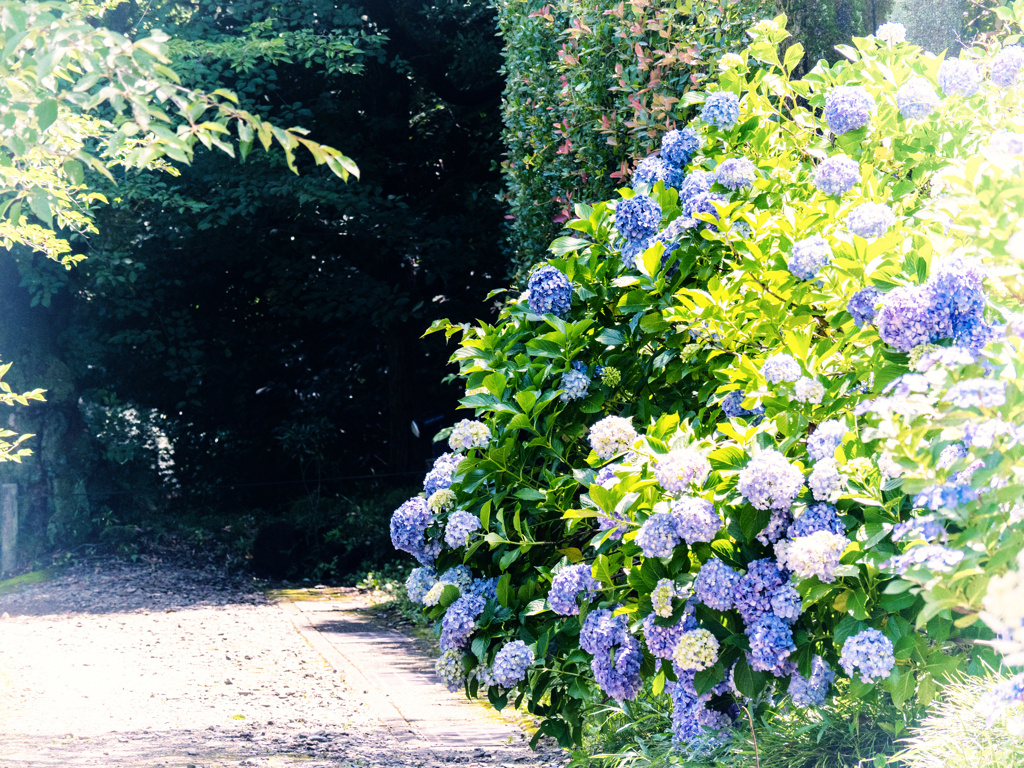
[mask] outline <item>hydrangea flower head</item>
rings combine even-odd
[[[979,264],[971,260],[959,257],[949,257],[941,260],[934,268],[926,288],[936,314],[935,338],[968,337],[977,326],[984,325],[984,310],[986,302],[983,282],[984,273]]]
[[[867,629],[846,639],[841,652],[840,665],[849,677],[853,678],[855,671],[859,671],[860,680],[865,683],[871,683],[887,677],[895,663],[893,643],[877,629]]]
[[[463,648],[468,644],[470,636],[476,627],[475,620],[483,611],[486,604],[485,598],[474,595],[463,595],[448,606],[442,620],[442,628],[439,643],[439,647],[443,650]]]
[[[803,476],[799,469],[788,461],[781,453],[773,449],[767,449],[756,455],[739,473],[737,485],[737,489],[742,496],[755,507],[759,509],[788,510],[803,486]]]
[[[924,119],[933,112],[939,102],[939,98],[930,82],[922,77],[912,77],[899,88],[896,96],[898,109],[905,119]]]
[[[945,469],[951,466],[959,460],[967,455],[967,447],[962,443],[955,443],[948,446],[942,450],[937,460],[936,468],[941,469]]]
[[[432,494],[428,499],[428,508],[435,514],[439,514],[452,508],[456,501],[456,496],[450,489],[441,489]]]
[[[868,286],[852,295],[847,304],[847,310],[852,316],[857,327],[861,328],[874,322],[878,311],[876,307],[881,295],[878,289],[872,286]]]
[[[666,188],[677,188],[682,181],[683,173],[679,168],[667,162],[663,158],[653,155],[643,159],[637,166],[632,175],[631,186],[635,190],[641,185],[653,186],[661,180]]]
[[[435,669],[438,676],[450,692],[456,692],[462,688],[465,678],[463,663],[465,655],[461,650],[454,648],[443,652],[436,662]]]
[[[833,133],[841,135],[853,130],[866,126],[870,121],[875,104],[873,99],[867,91],[861,86],[838,86],[829,91],[826,97],[824,113],[824,119]]]
[[[1006,404],[1006,380],[996,380],[980,378],[963,379],[953,385],[942,397],[943,401],[948,402],[959,408],[997,408]]]
[[[623,633],[615,647],[596,653],[591,663],[591,668],[598,686],[612,698],[619,702],[635,699],[642,686],[640,671],[642,656],[639,642],[629,634]]]
[[[708,95],[702,108],[700,116],[703,122],[725,131],[732,130],[739,117],[739,96],[729,91],[718,91]]]
[[[637,264],[637,257],[644,253],[652,244],[652,237],[646,237],[638,240],[628,240],[620,246],[620,260],[626,269],[635,268]]]
[[[713,609],[723,611],[732,609],[735,604],[735,588],[741,577],[736,571],[717,558],[711,558],[701,566],[694,584],[695,596],[702,603]]]
[[[655,615],[663,618],[667,618],[671,616],[673,611],[672,602],[673,598],[679,595],[675,584],[671,579],[663,578],[658,581],[656,586],[651,595],[651,600]]]
[[[822,402],[825,392],[824,386],[815,378],[806,377],[802,377],[794,383],[794,398],[797,402],[802,403],[820,404]]]
[[[678,669],[701,671],[709,668],[715,664],[718,658],[719,644],[716,638],[710,631],[701,628],[687,631],[681,634],[673,654],[673,662]]]
[[[890,45],[893,45],[906,42],[906,29],[903,24],[892,22],[887,22],[880,25],[875,34],[875,38]]]
[[[826,458],[816,462],[807,483],[816,501],[833,501],[838,497],[842,484],[842,478],[838,470],[838,464],[834,458]]]
[[[813,184],[822,194],[839,196],[849,191],[860,181],[861,175],[858,163],[845,155],[834,155],[827,158],[816,167],[813,174]]]
[[[561,271],[550,265],[546,265],[532,272],[528,282],[529,298],[529,305],[531,312],[540,315],[551,313],[560,318],[570,310],[572,294],[572,286],[568,279]]]
[[[563,375],[561,386],[562,392],[559,398],[564,402],[580,399],[586,396],[591,380],[585,373],[575,369],[571,369]]]
[[[681,207],[685,210],[685,201],[693,198],[700,194],[709,192],[711,187],[715,180],[715,176],[713,173],[698,169],[687,174],[679,189],[679,195],[681,203]]]
[[[698,542],[711,542],[724,524],[710,501],[697,497],[685,496],[672,503],[672,516],[676,533],[681,539],[691,545]]]
[[[589,437],[591,446],[597,455],[605,461],[620,453],[627,451],[636,439],[637,434],[631,423],[631,419],[615,416],[607,416],[596,423],[590,428]]]
[[[746,624],[751,625],[764,613],[771,611],[771,598],[785,582],[785,578],[777,563],[769,557],[749,562],[747,573],[737,582],[734,600],[735,606]]]
[[[800,280],[809,280],[815,277],[823,266],[830,262],[833,254],[831,248],[825,239],[819,235],[814,235],[794,243],[790,257],[787,261],[787,267],[792,274]]]
[[[946,540],[945,528],[931,514],[894,524],[891,535],[892,541],[897,542],[902,540],[913,541],[918,540],[929,542],[939,539]]]
[[[624,636],[628,635],[627,620],[624,614],[614,615],[610,609],[596,609],[588,614],[582,625],[580,635],[580,647],[589,653],[596,655],[622,643]]]
[[[433,466],[424,479],[424,489],[428,497],[440,490],[449,488],[452,483],[452,478],[456,468],[464,456],[456,453],[444,453],[435,461]]]
[[[645,558],[670,556],[681,540],[677,528],[676,517],[670,512],[656,512],[644,522],[636,536],[635,543],[642,549]]]
[[[966,98],[974,95],[979,90],[981,82],[981,76],[975,64],[968,60],[956,58],[943,60],[938,71],[938,82],[944,94],[948,96],[958,95]]]
[[[702,485],[712,470],[706,457],[694,448],[684,448],[674,450],[660,458],[655,468],[655,477],[661,487],[670,492],[683,492],[692,484],[698,486]]]
[[[896,216],[888,206],[878,203],[863,203],[852,210],[847,218],[847,228],[854,234],[866,239],[879,237],[885,234],[896,222]]]
[[[845,534],[845,525],[839,517],[835,507],[826,503],[817,503],[809,506],[787,529],[786,534],[789,538],[794,539],[810,535],[819,531],[827,531],[839,535]]]
[[[880,566],[901,575],[913,567],[922,566],[934,572],[948,572],[964,559],[964,551],[957,549],[952,549],[936,544],[925,545],[912,547],[904,553],[890,558]]]
[[[692,217],[699,213],[711,215],[717,219],[719,214],[715,204],[724,204],[729,201],[723,196],[715,193],[707,192],[703,192],[687,198],[683,200],[683,211],[685,216]],[[712,225],[707,225],[713,229]],[[706,224],[708,222],[700,222]]]
[[[670,660],[682,634],[686,631],[696,627],[696,622],[691,613],[686,613],[677,625],[666,627],[659,627],[655,622],[655,615],[651,614],[646,617],[643,623],[643,630],[648,649],[656,658]]]
[[[466,546],[472,532],[481,528],[481,523],[478,517],[463,510],[457,510],[451,514],[446,525],[444,537],[446,545],[453,549]]]
[[[769,382],[777,384],[783,382],[795,382],[803,374],[799,364],[791,355],[780,353],[768,358],[762,366],[761,372]]]
[[[759,617],[746,631],[750,641],[750,664],[754,670],[772,673],[777,675],[784,674],[788,657],[796,649],[789,623],[769,611]]]
[[[701,143],[698,133],[691,128],[687,127],[680,130],[672,130],[662,135],[661,146],[662,158],[669,163],[679,168],[685,167],[700,148]]]
[[[412,570],[405,583],[407,594],[410,600],[415,603],[423,604],[425,595],[434,585],[436,581],[436,574],[433,568],[429,567],[417,567]]]
[[[1018,45],[1012,45],[1001,50],[992,61],[991,78],[993,83],[1000,87],[1005,88],[1011,87],[1016,83],[1018,75],[1024,64],[1024,48]]]
[[[637,194],[630,198],[621,200],[616,204],[615,219],[616,228],[622,236],[628,240],[640,240],[655,234],[659,229],[662,213],[660,205],[647,195]]]
[[[831,583],[835,581],[835,571],[840,564],[840,557],[850,542],[843,536],[827,530],[820,530],[808,535],[779,542],[775,548],[780,563],[787,569],[792,571],[802,580],[817,575],[823,583]]]
[[[757,406],[752,410],[745,409],[742,404],[746,396],[745,392],[741,390],[733,390],[726,395],[721,404],[722,411],[727,417],[732,418],[738,417],[745,418],[753,416],[759,421],[766,411],[763,406]]]
[[[802,600],[797,590],[788,584],[785,584],[772,594],[770,602],[771,610],[776,616],[791,622],[799,618],[802,608]]]
[[[577,596],[583,593],[585,600],[590,601],[599,583],[593,578],[591,565],[580,563],[563,568],[554,577],[547,597],[548,603],[552,610],[563,616],[578,615],[580,610],[577,601]]]
[[[834,682],[836,674],[821,656],[814,655],[812,662],[812,671],[809,678],[805,678],[795,671],[792,675],[788,692],[795,706],[805,708],[811,706],[820,706],[824,704],[828,690]]]
[[[425,536],[426,530],[433,521],[433,517],[424,499],[418,496],[410,499],[401,505],[393,514],[390,524],[390,532],[393,545],[396,549],[407,552],[412,555],[423,565],[429,565],[433,562],[440,550],[439,542],[428,542]]]
[[[808,454],[815,462],[824,459],[834,458],[835,450],[840,446],[847,431],[845,423],[838,420],[828,420],[820,424],[810,436],[807,441]]]
[[[716,181],[732,191],[751,186],[756,178],[756,169],[754,165],[747,157],[727,159],[720,164],[716,170]]]
[[[473,448],[486,448],[491,438],[491,433],[488,427],[479,421],[463,419],[454,426],[449,438],[449,445],[453,451],[467,450]]]
[[[908,352],[918,345],[925,344],[939,338],[937,324],[940,319],[934,309],[930,292],[922,288],[907,286],[901,286],[887,293],[875,320],[881,339],[890,346],[902,352]]]
[[[491,671],[491,677],[496,684],[504,688],[511,688],[524,679],[528,668],[534,661],[534,653],[523,641],[517,640],[508,643],[499,650],[495,656]]]

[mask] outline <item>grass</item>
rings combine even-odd
[[[50,570],[46,569],[45,570],[35,571],[27,573],[5,580],[0,581],[0,594],[8,593],[16,590],[22,586],[29,584],[41,583],[50,580],[52,577]]]

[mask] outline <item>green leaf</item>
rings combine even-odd
[[[46,99],[38,104],[34,110],[37,119],[40,132],[44,132],[56,121],[58,114],[58,105],[55,99]]]
[[[499,604],[503,607],[510,607],[510,601],[512,597],[511,580],[511,574],[505,573],[499,579],[496,589],[496,593]]]
[[[767,678],[765,674],[752,669],[746,659],[745,655],[741,655],[737,661],[734,673],[734,680],[737,690],[746,697],[755,700],[767,684]]]
[[[596,337],[596,341],[609,347],[619,346],[624,343],[625,337],[621,331],[610,328],[606,328],[599,333]]]
[[[572,237],[564,236],[556,239],[551,243],[550,250],[557,256],[562,256],[567,253],[583,249],[593,244],[588,241]]]
[[[544,492],[531,488],[519,488],[514,495],[517,498],[530,501],[543,501],[547,498]]]
[[[446,608],[456,601],[460,595],[460,591],[458,587],[452,584],[446,584],[443,589],[439,602],[440,605]]]
[[[45,222],[48,227],[52,226],[52,215],[48,200],[48,196],[46,192],[38,187],[34,187],[29,193],[29,204],[32,211],[41,221]]]

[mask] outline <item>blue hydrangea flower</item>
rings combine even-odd
[[[824,583],[831,583],[835,581],[835,572],[840,564],[840,557],[850,543],[845,537],[827,530],[820,530],[808,535],[793,539],[787,539],[776,544],[775,550],[780,564],[792,572],[801,580],[816,576]]]
[[[898,90],[896,95],[897,105],[902,116],[906,119],[923,119],[932,113],[939,103],[939,98],[930,82],[922,77],[913,77],[903,84]]]
[[[871,285],[853,294],[847,304],[847,310],[852,316],[857,327],[862,328],[866,325],[873,323],[878,312],[877,307],[881,294],[879,290]]]
[[[720,164],[716,170],[716,181],[732,191],[751,186],[756,178],[756,169],[754,165],[747,157],[727,159]]]
[[[417,567],[412,570],[405,583],[407,594],[410,600],[415,603],[423,604],[426,593],[433,587],[436,582],[436,574],[433,568],[429,567]]]
[[[547,265],[534,271],[528,280],[529,302],[530,310],[536,314],[553,314],[560,317],[566,314],[570,310],[572,294],[572,287],[567,277],[553,266]]]
[[[462,590],[462,594],[479,596],[488,599],[497,600],[496,591],[498,577],[487,578],[473,579],[472,583]]]
[[[942,259],[934,268],[926,289],[938,316],[936,330],[937,338],[961,337],[970,334],[974,328],[984,324],[985,295],[983,286],[984,272],[976,262],[958,257]]]
[[[691,128],[687,127],[680,130],[672,130],[662,135],[661,146],[662,158],[669,163],[679,168],[684,168],[700,148],[701,142],[698,133]]]
[[[803,476],[799,469],[788,461],[781,453],[773,449],[767,449],[754,456],[738,475],[737,489],[742,496],[755,507],[759,509],[788,510],[803,486]]]
[[[675,219],[663,230],[648,240],[647,247],[651,247],[657,242],[661,242],[664,249],[661,260],[661,270],[667,265],[674,251],[679,248],[688,230],[696,228],[702,223],[688,216],[680,215]],[[677,262],[668,273],[667,277],[671,278],[678,272],[679,266]]]
[[[702,565],[694,582],[694,590],[696,599],[711,608],[722,611],[727,611],[734,607],[736,586],[742,576],[718,558],[711,558]]]
[[[627,240],[641,240],[657,233],[660,225],[662,213],[660,205],[647,195],[637,194],[630,198],[621,200],[616,204],[615,219],[616,230]]]
[[[822,706],[825,702],[826,696],[836,677],[835,673],[828,664],[821,656],[815,655],[812,660],[812,670],[810,678],[805,678],[795,671],[792,675],[788,692],[795,706],[802,708],[810,706]]]
[[[944,527],[931,514],[894,524],[891,536],[894,543],[902,540],[913,541],[919,540],[930,542],[940,539],[946,540],[946,533]]]
[[[822,193],[828,195],[841,195],[851,190],[860,180],[861,176],[858,163],[845,155],[835,155],[827,158],[814,169],[813,176],[813,184]]]
[[[446,452],[436,460],[424,480],[424,489],[428,498],[438,491],[450,488],[452,481],[452,477],[458,464],[464,457],[460,454]]]
[[[393,514],[390,524],[391,540],[395,548],[409,553],[424,565],[432,564],[440,550],[440,540],[427,541],[425,534],[433,519],[425,500],[420,497],[413,497],[401,505]]]
[[[991,72],[991,81],[999,87],[1007,88],[1012,86],[1016,83],[1018,75],[1024,64],[1024,48],[1018,45],[1013,45],[1005,48],[999,52],[993,60]]]
[[[731,419],[736,417],[747,418],[753,416],[759,421],[763,417],[765,410],[763,406],[759,405],[752,410],[743,409],[742,403],[746,396],[745,392],[741,390],[733,390],[727,394],[721,403],[721,407],[724,414]]]
[[[464,648],[476,627],[475,622],[476,618],[483,612],[486,602],[483,597],[470,595],[461,596],[447,608],[442,621],[442,627],[439,644],[442,651],[459,648]]]
[[[869,203],[864,203],[853,209],[847,217],[847,226],[850,232],[866,239],[883,236],[896,222],[896,216],[889,207],[883,204]]]
[[[769,558],[763,558],[749,563],[747,573],[738,580],[736,587],[734,601],[735,606],[748,626],[754,623],[763,614],[771,610],[771,599],[774,594],[785,582],[785,577],[775,561]]]
[[[711,542],[724,524],[711,502],[697,497],[685,496],[672,503],[672,516],[674,520],[676,533],[682,540],[691,545],[697,542]]]
[[[614,472],[622,469],[622,464],[611,464],[600,469],[595,476],[594,483],[605,488],[610,488],[617,484],[619,479]]]
[[[453,648],[443,652],[436,662],[435,669],[438,676],[450,692],[456,692],[463,687],[465,676],[463,662],[465,655],[461,650]]]
[[[659,458],[654,470],[655,477],[661,487],[670,492],[683,492],[692,484],[699,486],[704,483],[711,471],[711,467],[706,457],[699,451],[693,448],[683,448],[674,450]]]
[[[671,512],[658,512],[647,519],[641,527],[635,539],[635,543],[641,548],[646,558],[670,556],[680,541],[675,518]]]
[[[807,482],[816,501],[832,501],[837,498],[842,484],[842,479],[838,470],[838,465],[835,459],[827,458],[817,461]]]
[[[769,357],[762,366],[761,372],[769,382],[776,384],[783,382],[794,382],[803,374],[799,364],[791,355],[780,353]]]
[[[959,505],[969,503],[977,499],[980,494],[978,490],[974,489],[967,483],[959,482],[955,479],[951,482],[929,486],[915,496],[913,503],[915,508],[925,508],[936,511],[946,508],[954,509]]]
[[[830,262],[832,255],[832,251],[826,240],[819,235],[814,235],[794,243],[791,255],[787,262],[787,267],[792,274],[799,279],[805,281],[814,278],[823,266]]]
[[[689,172],[684,179],[679,189],[679,195],[681,207],[685,209],[687,200],[694,198],[703,193],[709,192],[711,187],[715,180],[715,174],[700,169]]]
[[[948,96],[959,95],[966,98],[974,95],[979,90],[981,82],[981,76],[975,64],[968,60],[955,58],[944,60],[938,69],[938,82],[944,94]]]
[[[653,186],[659,181],[663,182],[665,187],[677,188],[682,181],[683,173],[679,168],[667,162],[663,158],[652,155],[643,159],[637,166],[633,173],[631,185],[634,190],[641,185]]]
[[[885,295],[884,300],[875,320],[881,340],[899,351],[908,352],[919,345],[928,343],[941,337],[940,330],[937,326],[942,319],[933,306],[931,292],[923,288],[904,286],[892,290]]]
[[[454,549],[466,546],[472,532],[481,528],[481,524],[479,518],[463,510],[457,510],[450,515],[445,528],[444,540],[448,547]]]
[[[890,558],[883,563],[881,567],[892,570],[895,574],[904,574],[908,569],[918,566],[923,566],[931,571],[948,572],[964,558],[964,551],[933,544],[919,546],[914,546],[904,553]]]
[[[808,455],[815,461],[834,457],[835,450],[840,446],[847,431],[846,425],[842,421],[834,420],[828,420],[820,424],[810,436],[807,441]]]
[[[796,650],[790,625],[787,621],[770,612],[765,612],[745,631],[750,641],[750,666],[756,671],[763,671],[778,675],[784,674],[785,664],[790,654]]]
[[[704,192],[682,200],[684,215],[688,217],[694,217],[697,213],[709,214],[717,219],[719,214],[715,204],[724,204],[729,201],[723,196],[716,193]],[[706,222],[700,222],[705,224],[714,231],[715,227]]]
[[[525,679],[527,670],[534,661],[534,653],[523,641],[518,640],[508,643],[499,650],[495,656],[490,675],[495,683],[504,688],[510,688]]]
[[[676,646],[683,633],[697,626],[696,621],[691,613],[686,613],[678,624],[668,627],[660,627],[655,624],[656,614],[649,614],[643,621],[643,630],[648,649],[655,657],[668,660],[672,658]]]
[[[1006,380],[997,380],[977,378],[963,380],[955,384],[943,395],[942,400],[950,403],[959,408],[981,407],[998,408],[1006,404]]]
[[[789,538],[794,539],[810,535],[819,531],[828,531],[835,534],[841,535],[845,534],[845,525],[839,517],[835,507],[826,503],[816,503],[809,506],[787,529],[786,534]]]
[[[644,253],[653,243],[653,237],[649,237],[636,240],[628,240],[620,246],[620,259],[626,269],[636,268],[637,262],[637,257]]]
[[[625,614],[614,615],[610,609],[596,609],[588,614],[582,625],[580,635],[580,645],[585,651],[594,655],[610,650],[613,646],[621,644],[624,636],[628,635],[628,625]]]
[[[962,443],[955,443],[948,446],[941,451],[936,463],[936,468],[941,469],[945,469],[951,466],[957,461],[967,455],[967,447]]]
[[[820,404],[824,397],[825,391],[824,387],[817,379],[809,377],[802,377],[795,382],[793,399],[797,402],[802,403]]]
[[[586,396],[591,380],[586,374],[575,369],[571,369],[564,374],[562,379],[561,386],[562,392],[559,398],[564,402],[580,399]]]
[[[827,93],[824,111],[824,119],[833,133],[841,135],[853,130],[866,126],[870,121],[875,104],[870,94],[862,86],[837,86]]]
[[[802,608],[802,603],[800,595],[795,588],[788,584],[785,584],[773,593],[770,601],[771,611],[778,617],[791,622],[795,621],[800,615]]]
[[[877,629],[867,629],[846,639],[841,652],[840,665],[849,677],[853,678],[855,670],[859,670],[861,682],[872,683],[887,677],[895,663],[893,643]]]
[[[875,34],[875,38],[890,45],[902,43],[906,41],[906,29],[903,24],[894,22],[887,22],[880,25]]]
[[[701,111],[701,121],[725,131],[732,130],[739,117],[739,97],[734,93],[727,91],[718,91],[708,95]]]
[[[618,702],[635,699],[642,687],[640,668],[642,661],[642,654],[639,643],[635,638],[627,634],[623,634],[618,645],[611,649],[596,653],[591,663],[591,668],[598,686],[607,694]]]
[[[579,607],[577,603],[577,597],[580,593],[584,593],[584,599],[590,601],[598,585],[597,581],[593,578],[590,565],[582,563],[565,567],[554,576],[547,598],[549,606],[558,614],[566,616],[579,614]]]

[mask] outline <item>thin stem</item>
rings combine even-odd
[[[760,768],[758,748],[756,738],[752,717],[748,707],[744,705],[743,710],[747,715],[748,721],[750,725],[753,745],[754,746],[755,762],[756,768]]]

